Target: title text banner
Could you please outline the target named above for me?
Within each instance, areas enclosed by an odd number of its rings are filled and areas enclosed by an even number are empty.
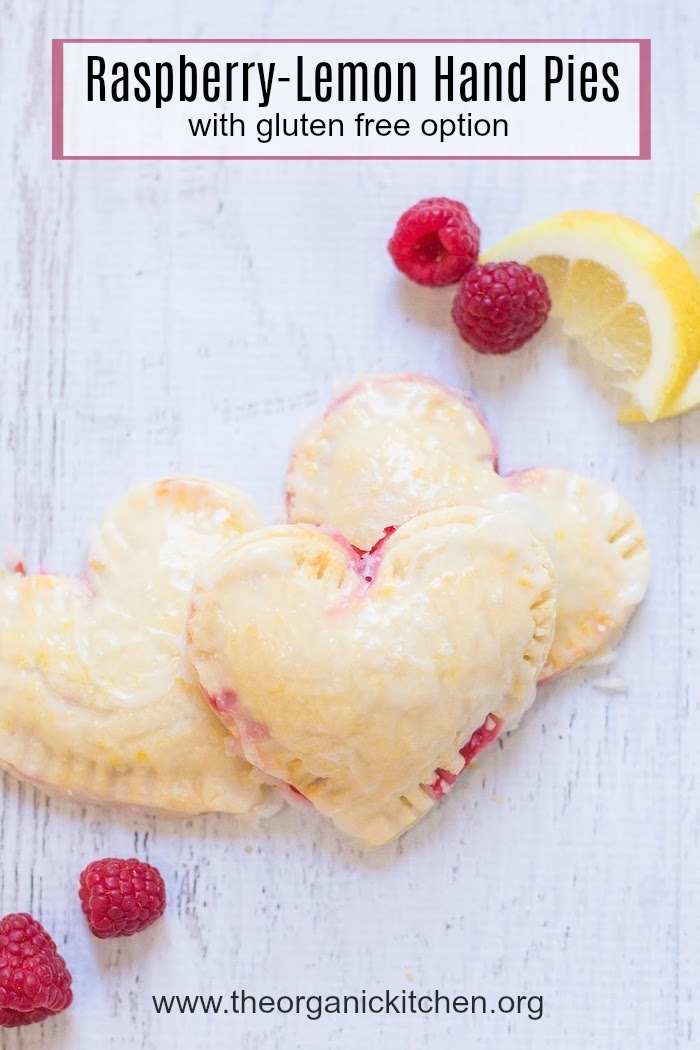
[[[298,40],[55,40],[53,46],[53,156],[57,159],[102,158],[336,158],[615,158],[644,159],[650,157],[650,43],[645,40],[482,41],[458,40]]]

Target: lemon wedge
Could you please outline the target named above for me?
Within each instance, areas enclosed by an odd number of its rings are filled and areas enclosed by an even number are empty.
[[[616,373],[616,383],[627,391],[628,403],[621,409],[621,418],[658,419],[674,404],[695,371],[700,357],[700,284],[687,259],[677,249],[649,229],[624,216],[595,212],[569,212],[533,225],[501,241],[484,256],[483,261],[511,259],[528,265],[545,277],[552,301],[552,317],[559,319],[565,334],[576,339],[588,353]]]
[[[691,231],[684,247],[684,252],[698,280],[700,280],[700,192],[693,195],[691,218]]]
[[[662,412],[663,417],[672,416],[686,412],[700,405],[700,364],[694,372],[681,392]],[[700,281],[700,193],[693,196],[691,231],[684,247],[684,252],[696,276]]]
[[[666,418],[678,415],[700,406],[700,364],[699,364],[678,396],[661,411],[661,418]],[[700,193],[693,196],[691,219],[691,230],[683,249],[685,255],[696,277],[700,280]],[[628,406],[618,414],[620,419],[625,422],[636,422],[644,420],[644,415],[633,406]]]

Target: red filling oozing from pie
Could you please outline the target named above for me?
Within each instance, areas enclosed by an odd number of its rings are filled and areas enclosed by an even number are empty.
[[[353,550],[357,553],[359,560],[356,570],[366,583],[373,583],[382,558],[381,550],[386,542],[397,530],[397,526],[388,526],[384,531],[383,535],[368,551],[351,544]]]
[[[498,738],[503,726],[503,720],[490,713],[481,727],[474,731],[471,737],[460,751],[460,755],[464,758],[464,765],[458,773],[452,773],[439,767],[435,772],[435,778],[426,787],[438,799],[443,797],[450,789],[458,777],[480,752]]]
[[[224,690],[218,694],[213,695],[205,692],[205,695],[213,709],[219,714],[228,714],[233,712],[238,702],[238,698],[234,692],[230,690]]]

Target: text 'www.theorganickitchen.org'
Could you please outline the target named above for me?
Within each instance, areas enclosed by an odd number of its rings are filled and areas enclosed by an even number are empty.
[[[228,1015],[252,1017],[258,1015],[294,1015],[314,1022],[326,1016],[357,1016],[370,1015],[383,1016],[472,1014],[476,1016],[513,1015],[532,1021],[540,1020],[544,1013],[543,997],[539,995],[504,995],[491,999],[485,996],[460,994],[448,995],[435,990],[424,992],[402,990],[395,993],[388,989],[372,992],[363,989],[360,993],[335,995],[330,994],[256,995],[241,989],[222,995],[159,994],[151,996],[153,1008],[157,1015],[187,1016],[192,1015]]]

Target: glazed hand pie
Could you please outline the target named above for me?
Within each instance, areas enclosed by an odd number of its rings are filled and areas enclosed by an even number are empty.
[[[275,796],[241,757],[230,752],[228,734],[203,700],[181,651],[190,588],[197,565],[231,539],[259,525],[259,516],[250,499],[228,486],[181,477],[135,488],[108,514],[94,539],[85,579],[47,575],[6,577],[0,580],[0,764],[39,786],[59,789],[85,798],[193,813],[212,810],[240,814],[267,810]]]
[[[287,489],[288,518],[292,522],[322,522],[337,528],[355,545],[368,550],[387,529],[431,508],[463,504],[494,504],[517,495],[545,512],[551,524],[558,578],[558,607],[555,638],[542,676],[549,677],[588,661],[618,641],[647,586],[649,570],[648,548],[641,524],[624,498],[613,487],[562,470],[538,469],[502,476],[497,473],[497,449],[484,421],[470,400],[432,380],[408,376],[382,376],[365,378],[340,396],[300,441],[291,460]]]
[[[416,517],[383,539],[369,554],[360,554],[341,536],[307,525],[280,525],[242,536],[204,566],[195,583],[188,623],[188,648],[199,682],[245,759],[272,778],[289,786],[347,833],[369,846],[385,843],[407,830],[432,807],[478,750],[516,722],[532,702],[553,636],[556,599],[551,556],[520,514],[485,508],[447,508]]]

